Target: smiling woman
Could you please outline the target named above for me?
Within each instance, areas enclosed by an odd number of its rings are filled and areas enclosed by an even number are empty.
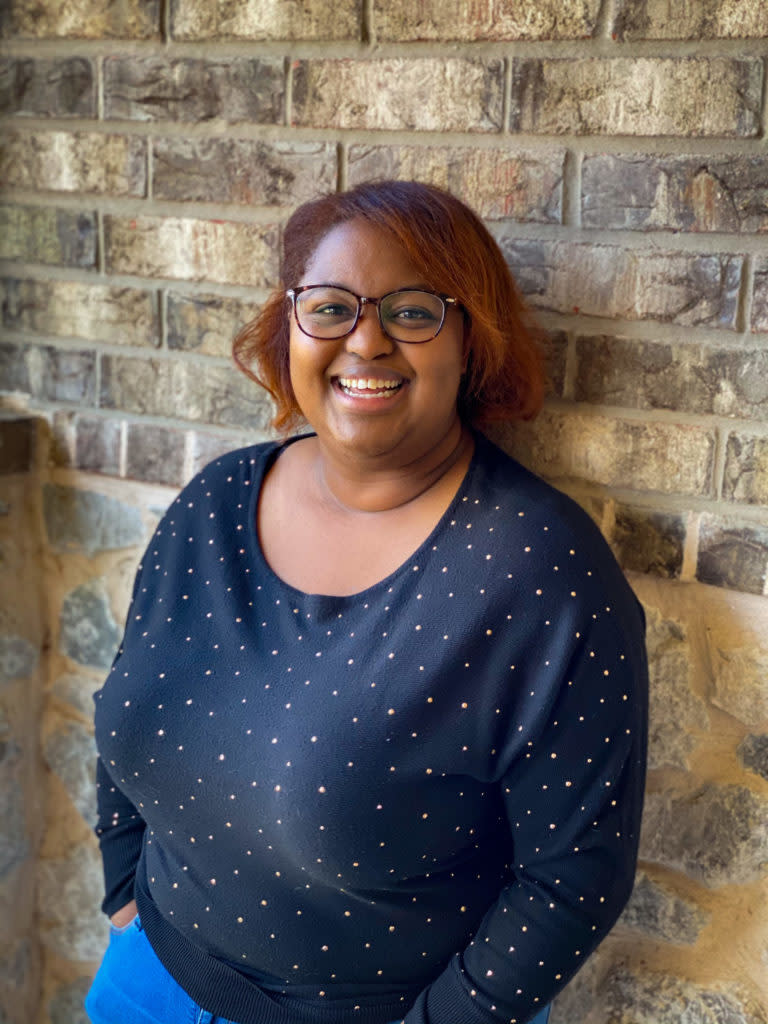
[[[610,929],[628,898],[633,881],[645,764],[647,683],[642,611],[595,526],[576,505],[496,448],[477,429],[493,419],[532,417],[542,401],[541,362],[533,331],[498,248],[477,217],[453,196],[421,183],[379,182],[320,199],[297,210],[285,228],[281,286],[235,342],[236,361],[274,395],[278,428],[308,423],[312,431],[224,455],[195,478],[165,514],[139,572],[123,644],[97,702],[100,836],[114,937],[86,1004],[94,1024],[172,1024],[181,1019],[227,1024],[506,1024],[545,1023],[549,1003]]]

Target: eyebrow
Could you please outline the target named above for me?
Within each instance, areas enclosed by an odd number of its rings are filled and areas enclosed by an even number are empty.
[[[336,288],[347,291],[354,295],[358,294],[348,285],[332,281],[321,281],[319,282],[310,282],[300,285],[302,287],[310,286],[311,287],[327,287]],[[432,289],[424,283],[414,284],[409,283],[383,293],[384,295],[399,291],[426,291],[432,293]]]

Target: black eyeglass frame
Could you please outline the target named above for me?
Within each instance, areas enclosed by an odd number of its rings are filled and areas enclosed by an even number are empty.
[[[285,294],[291,301],[294,318],[300,331],[307,336],[320,341],[340,340],[350,335],[355,329],[360,319],[364,305],[369,304],[375,306],[380,327],[383,333],[392,340],[398,343],[413,344],[422,344],[434,339],[443,328],[448,308],[463,309],[460,301],[454,297],[421,288],[406,288],[396,289],[378,298],[360,296],[348,289],[329,284],[311,284],[285,290]],[[303,327],[299,319],[296,307],[296,300],[301,293],[316,288],[333,288],[353,296],[357,301],[356,315],[350,327],[341,334],[331,337],[323,337],[312,334]],[[386,328],[381,312],[381,303],[392,296],[409,292],[420,292],[431,295],[441,300],[442,306],[442,313],[439,325],[430,337],[417,340],[393,337]]]

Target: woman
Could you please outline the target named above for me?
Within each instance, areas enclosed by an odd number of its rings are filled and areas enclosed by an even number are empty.
[[[284,1024],[405,1021],[409,1024],[515,1024],[546,1020],[548,1004],[612,926],[632,888],[644,774],[646,683],[642,612],[597,530],[580,508],[494,447],[475,427],[494,419],[531,417],[541,402],[542,376],[537,348],[501,253],[476,216],[449,194],[423,184],[381,182],[320,199],[297,210],[285,228],[281,288],[234,343],[237,362],[272,392],[282,431],[305,419],[313,432],[224,455],[195,478],[168,510],[139,569],[123,644],[98,701],[100,836],[113,938],[86,1005],[94,1023],[195,1021]]]

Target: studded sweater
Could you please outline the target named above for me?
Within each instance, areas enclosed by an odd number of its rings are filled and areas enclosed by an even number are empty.
[[[170,973],[205,1010],[247,1024],[379,1024],[404,1017],[407,1024],[522,1024],[544,1008],[614,924],[632,889],[644,779],[647,688],[642,611],[596,527],[580,508],[478,434],[472,463],[454,499],[426,541],[388,578],[353,596],[308,595],[280,581],[263,558],[255,527],[260,483],[281,445],[272,442],[233,452],[213,462],[182,491],[162,519],[139,568],[122,645],[96,703],[100,840],[106,879],[105,911],[111,914],[135,896],[147,938]]]

